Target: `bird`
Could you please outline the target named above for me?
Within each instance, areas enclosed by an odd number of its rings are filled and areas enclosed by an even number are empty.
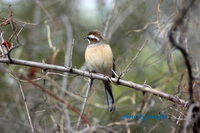
[[[106,76],[113,77],[115,77],[115,75],[113,71],[115,71],[115,65],[112,50],[110,46],[102,35],[98,30],[93,30],[86,35],[88,36],[84,39],[88,42],[88,45],[85,51],[85,59],[86,65],[90,72],[93,72],[103,74]],[[103,81],[105,89],[106,97],[107,97],[108,109],[110,112],[114,112],[115,111],[114,100],[111,83],[110,81]]]

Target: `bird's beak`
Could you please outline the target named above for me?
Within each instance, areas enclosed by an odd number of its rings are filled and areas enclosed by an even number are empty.
[[[90,42],[88,38],[87,37],[83,39],[86,40],[88,43],[89,45]]]

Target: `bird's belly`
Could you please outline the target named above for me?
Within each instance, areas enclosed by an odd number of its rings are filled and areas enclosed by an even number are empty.
[[[93,70],[98,73],[102,73],[105,74],[110,75],[112,74],[113,64],[113,57],[112,52],[109,46],[110,45],[100,45],[100,48],[99,46],[91,47],[87,48],[85,53],[85,57],[87,66],[90,71]]]

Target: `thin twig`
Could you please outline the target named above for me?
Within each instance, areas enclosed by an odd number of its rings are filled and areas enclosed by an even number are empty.
[[[81,114],[77,109],[72,106],[66,101],[54,94],[42,87],[36,83],[30,80],[23,77],[22,76],[23,79],[28,81],[30,83],[36,87],[40,89],[44,92],[48,94],[50,96],[54,98],[60,102],[64,104],[69,108],[74,111],[77,115],[81,116],[81,118],[91,129],[91,125],[86,118],[82,115]]]
[[[133,32],[141,32],[147,29],[150,25],[154,25],[158,23],[158,20],[154,21],[156,22],[150,22],[148,23],[141,29],[130,30],[126,32],[126,35],[128,35]]]
[[[112,35],[119,27],[126,19],[131,13],[133,13],[134,8],[131,4],[122,14],[121,17],[120,17],[117,19],[115,21],[110,27],[108,31],[110,32],[108,32],[106,37],[108,42],[111,40]]]
[[[47,11],[39,0],[35,0],[36,4],[38,4],[40,7],[45,13],[48,17],[50,21],[53,21],[53,19],[49,12]]]
[[[44,99],[43,97],[45,106],[44,115],[44,120],[45,118],[44,127],[45,125],[44,129],[44,133],[46,133],[46,120],[47,116],[46,118],[47,114],[46,111],[47,113],[47,97],[45,92],[44,94]],[[43,83],[44,89],[47,89],[46,82],[46,77],[43,78]],[[44,76],[45,74],[46,76],[46,69],[45,69],[42,71]]]
[[[72,41],[71,47],[70,58],[70,67],[74,67],[72,65],[72,60],[73,52],[73,48],[75,40],[76,37],[74,37]]]
[[[199,104],[191,104],[191,105],[188,110],[186,119],[184,123],[183,129],[183,133],[187,133],[188,131],[189,126],[194,126],[195,119],[198,120],[199,115],[198,115],[194,113],[198,113],[196,111],[200,112],[199,111]]]
[[[68,130],[72,130],[71,126],[71,122],[68,109],[65,109],[64,112],[67,123],[66,126]]]
[[[82,107],[81,111],[81,115],[83,115],[83,114],[87,100],[88,100],[88,96],[90,91],[92,87],[93,81],[93,79],[89,79],[89,82],[88,87],[86,91],[85,97]],[[81,117],[79,115],[79,119],[78,120],[76,129],[78,129],[78,128],[80,124]]]
[[[147,44],[148,40],[145,41],[145,42],[139,50],[135,56],[129,63],[124,70],[124,72],[123,70],[119,77],[121,78],[122,77],[131,69],[131,65],[138,56],[146,44]]]
[[[25,22],[22,26],[20,30],[19,31],[16,36],[18,37],[21,32],[24,28],[27,23]]]
[[[11,27],[14,32],[9,39],[8,42],[12,41],[11,40],[17,32],[18,28],[18,26],[16,22],[12,19],[12,12],[10,13],[10,17],[9,21],[11,25]],[[13,24],[14,22],[14,26]]]
[[[66,49],[65,52],[65,58],[64,63],[65,61],[64,65],[65,67],[69,67],[70,63],[70,55],[72,55],[73,50],[72,52],[73,39],[72,41],[73,36],[73,33],[71,24],[67,15],[62,15],[61,18],[65,26],[67,33],[67,40],[68,40],[66,44],[67,51]],[[68,75],[69,74],[64,72],[65,77],[63,77],[62,84],[62,88],[60,96],[62,97],[66,96],[65,95],[64,96],[65,92],[68,82],[68,78],[66,78]]]
[[[47,30],[47,35],[49,47],[51,48],[53,53],[52,57],[51,64],[54,64],[55,59],[59,51],[60,50],[55,47],[57,46],[53,46],[52,42],[51,37],[50,24],[49,26],[48,21],[45,21],[46,26]]]
[[[0,29],[0,51],[3,56],[5,55],[3,48],[2,42],[3,44],[5,42],[3,36],[4,32]]]
[[[114,0],[114,5],[112,10],[111,10],[107,20],[105,26],[103,33],[103,36],[106,37],[108,28],[111,18],[113,15],[114,10],[116,7],[117,0]]]
[[[31,129],[32,133],[34,133],[34,130],[31,118],[28,107],[26,100],[26,98],[21,84],[19,80],[19,78],[16,79],[19,86],[20,91],[22,95],[22,98],[24,102],[25,108],[27,113],[28,119]],[[16,77],[17,77],[12,69],[9,67],[12,72],[15,76]]]

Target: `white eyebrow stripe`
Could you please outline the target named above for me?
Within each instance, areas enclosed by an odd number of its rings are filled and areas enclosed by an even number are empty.
[[[97,37],[93,35],[89,35],[88,37],[97,39],[98,41],[101,40]]]

